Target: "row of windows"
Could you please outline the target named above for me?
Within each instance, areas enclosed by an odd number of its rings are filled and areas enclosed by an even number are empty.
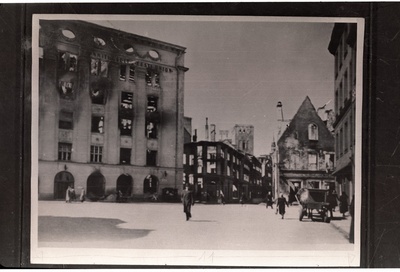
[[[76,73],[78,70],[78,55],[67,52],[59,52],[58,70]],[[61,97],[65,99],[74,99],[76,84],[76,77],[72,76],[60,76],[60,80],[58,82],[58,86]],[[90,75],[96,77],[103,78],[107,78],[109,73],[109,62],[107,61],[92,58],[90,61]],[[119,70],[119,80],[122,81],[135,82],[135,66],[133,65],[121,64]],[[160,87],[160,76],[159,72],[148,68],[145,75],[146,86]],[[100,86],[91,86],[91,93],[92,103],[99,104],[105,104],[106,100],[103,93],[104,93]]]
[[[350,112],[349,118],[345,121],[341,127],[337,129],[337,131],[335,135],[335,148],[338,158],[342,157],[345,154],[354,146],[354,121],[352,112]]]
[[[119,126],[121,135],[130,136],[132,135],[133,113],[133,94],[128,92],[121,92],[121,98],[119,114]],[[73,130],[73,112],[62,110],[59,116],[59,128],[64,129]],[[104,125],[104,116],[98,115],[93,115],[91,122],[91,132],[103,134],[105,132]],[[156,121],[148,118],[145,123],[145,134],[147,138],[157,138],[157,125]],[[147,113],[152,113],[157,112],[158,108],[158,98],[154,96],[149,96],[147,102]]]
[[[71,161],[72,148],[72,144],[68,143],[58,143],[58,160],[63,161]],[[103,146],[91,145],[90,148],[90,162],[95,163],[103,163]],[[120,148],[120,164],[124,164],[131,165],[131,157],[132,149],[128,148]],[[156,166],[157,162],[157,151],[151,150],[147,150],[146,155],[146,166]]]

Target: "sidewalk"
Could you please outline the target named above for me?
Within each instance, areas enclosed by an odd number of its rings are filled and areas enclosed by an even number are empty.
[[[333,218],[330,222],[331,226],[338,230],[346,239],[349,239],[349,235],[351,222],[351,217],[348,212],[346,213],[345,218],[343,218],[341,213],[340,213],[337,208],[335,212],[333,212]]]

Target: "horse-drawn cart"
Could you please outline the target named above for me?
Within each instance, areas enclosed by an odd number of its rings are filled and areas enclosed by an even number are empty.
[[[309,189],[301,188],[298,193],[298,200],[300,204],[299,220],[302,221],[303,217],[306,216],[313,221],[315,217],[319,217],[322,221],[328,223],[330,222],[330,218],[328,215],[328,210],[329,204],[327,201],[328,190],[320,189]]]

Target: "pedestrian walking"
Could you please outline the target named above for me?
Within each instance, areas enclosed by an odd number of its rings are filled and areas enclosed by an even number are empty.
[[[284,218],[285,210],[285,206],[289,207],[289,205],[286,199],[283,195],[282,193],[279,198],[277,200],[277,207],[279,211],[279,213],[282,217],[283,220]]]
[[[333,191],[329,191],[327,196],[328,210],[330,213],[330,218],[333,218],[333,211],[335,207],[337,204],[337,195],[336,197],[333,193]]]
[[[272,207],[270,208],[273,209],[273,198],[271,192],[268,192],[266,199],[266,207],[268,210],[268,207]]]
[[[220,190],[220,196],[221,202],[224,206],[225,204],[225,198],[222,190]]]
[[[246,196],[244,192],[242,192],[241,196],[239,201],[242,206],[243,206],[243,205],[246,201],[247,200]]]
[[[186,221],[187,221],[192,217],[191,212],[191,206],[195,205],[194,204],[194,199],[192,191],[190,191],[188,186],[187,185],[184,191],[183,191],[181,199],[183,204],[184,209],[183,210],[186,215]]]
[[[86,193],[85,194],[85,190],[82,186],[82,188],[80,196],[80,202],[83,203],[85,201],[85,197]]]
[[[346,212],[348,212],[348,205],[349,207],[348,201],[348,197],[346,193],[344,192],[343,192],[339,199],[340,205],[339,203],[339,208],[340,212],[343,216],[344,219],[345,217]]]
[[[71,186],[68,186],[67,191],[66,189],[66,194],[65,199],[66,197],[66,203],[70,203],[71,199],[71,195],[70,190],[71,190]]]

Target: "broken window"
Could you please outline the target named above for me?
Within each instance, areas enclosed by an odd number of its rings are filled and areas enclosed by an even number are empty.
[[[318,128],[316,124],[309,124],[308,129],[308,135],[309,140],[318,140]]]
[[[158,98],[153,96],[149,96],[148,98],[147,105],[147,112],[153,112],[157,111],[157,102]]]
[[[92,76],[96,76],[107,77],[108,75],[108,62],[103,60],[95,59],[91,59],[91,64],[90,68],[91,74]]]
[[[68,71],[72,72],[76,72],[77,70],[78,59],[77,55],[67,52],[59,52],[58,66],[60,70]]]
[[[146,136],[147,138],[156,139],[157,137],[157,127],[156,123],[150,121],[146,121]]]
[[[73,87],[73,82],[64,81],[60,81],[59,84],[59,89],[61,96],[61,97],[66,98],[72,98],[74,94]]]
[[[317,170],[317,154],[309,153],[308,156],[308,161],[309,165],[308,170]]]
[[[133,93],[127,92],[122,92],[121,95],[121,108],[124,109],[133,109]]]
[[[129,68],[129,81],[131,82],[135,82],[135,67],[134,65],[130,65]]]
[[[130,164],[131,158],[131,149],[127,148],[120,148],[120,164]]]
[[[66,161],[70,161],[71,159],[72,148],[72,144],[68,143],[58,143],[58,160]]]
[[[91,132],[95,133],[99,133],[103,134],[104,132],[104,117],[102,116],[92,116],[92,121]]]
[[[132,120],[128,119],[121,118],[120,121],[120,125],[121,135],[130,136],[132,135]]]
[[[157,151],[149,150],[147,150],[146,163],[147,166],[156,166],[157,158]]]
[[[73,112],[65,111],[61,111],[59,117],[59,128],[61,129],[65,129],[72,130],[73,128]]]
[[[102,146],[98,146],[92,145],[90,148],[90,162],[102,162],[102,155],[103,148]]]
[[[147,70],[147,72],[145,76],[145,78],[147,86],[160,87],[160,76],[158,72],[150,70]]]
[[[119,78],[121,81],[125,81],[126,79],[126,65],[121,65],[120,67],[120,71]]]
[[[133,98],[133,93],[127,92],[122,92],[121,95],[121,99],[119,115],[119,125],[121,133],[121,135],[125,135],[129,136],[132,134],[133,114],[133,110],[132,112],[133,106],[132,102]]]

